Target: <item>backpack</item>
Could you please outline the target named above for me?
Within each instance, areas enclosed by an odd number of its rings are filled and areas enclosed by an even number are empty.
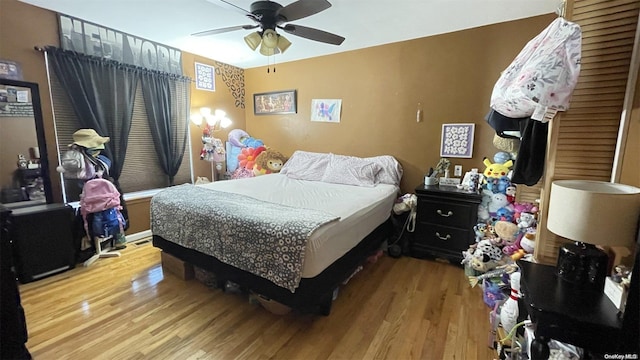
[[[94,214],[94,223],[97,214],[99,213],[100,228],[98,233],[94,232],[94,236],[104,233],[104,228],[102,222],[113,225],[109,221],[109,217],[117,217],[119,230],[124,234],[124,218],[120,212],[122,208],[120,201],[120,193],[112,182],[102,178],[96,178],[88,181],[84,184],[82,192],[80,196],[80,208],[84,223],[86,233],[90,234],[88,226],[87,215]]]
[[[62,173],[65,179],[75,179],[86,180],[94,178],[96,174],[95,166],[81,148],[73,144],[70,149],[65,152],[61,158],[60,164],[57,168],[58,172]]]
[[[92,224],[93,236],[104,237],[115,236],[124,231],[122,225],[124,222],[122,215],[118,209],[114,207],[114,208],[107,209],[93,214]]]

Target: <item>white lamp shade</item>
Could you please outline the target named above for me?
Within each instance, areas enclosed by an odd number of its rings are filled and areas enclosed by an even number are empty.
[[[629,185],[605,182],[584,180],[560,180],[552,182],[547,220],[547,228],[555,234],[569,239],[594,245],[613,246],[631,246],[635,239],[640,213],[640,189]]]
[[[220,122],[220,126],[223,128],[228,128],[232,123],[232,121],[227,117],[223,117]]]

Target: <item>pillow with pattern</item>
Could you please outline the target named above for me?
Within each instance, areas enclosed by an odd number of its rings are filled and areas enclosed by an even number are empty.
[[[297,150],[293,154],[280,170],[280,174],[284,174],[290,178],[302,180],[321,181],[329,162],[330,153],[316,153]]]
[[[368,160],[356,157],[340,155],[330,154],[328,166],[322,178],[322,182],[350,185],[372,187],[378,184],[377,175],[382,169],[379,164]]]
[[[403,169],[399,162],[392,156],[388,155],[380,155],[382,156],[369,157],[363,159],[365,160],[373,162],[377,164],[381,167],[381,171],[377,174],[377,182],[380,183],[394,185],[399,186],[403,173]]]

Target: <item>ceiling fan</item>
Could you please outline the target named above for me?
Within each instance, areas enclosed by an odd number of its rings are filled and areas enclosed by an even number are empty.
[[[244,37],[245,41],[253,51],[260,45],[260,53],[266,56],[282,53],[292,44],[288,40],[276,32],[276,28],[297,36],[316,41],[336,45],[340,45],[346,38],[323,30],[287,23],[307,17],[328,9],[332,5],[326,0],[298,0],[284,7],[278,3],[271,1],[256,1],[250,5],[250,12],[224,0],[218,0],[222,6],[241,13],[257,24],[235,26],[209,30],[191,34],[195,36],[206,36],[238,30],[248,30],[259,28],[261,29]]]

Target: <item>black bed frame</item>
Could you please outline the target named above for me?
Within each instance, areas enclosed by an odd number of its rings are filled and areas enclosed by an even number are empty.
[[[332,304],[334,290],[344,281],[348,279],[367,258],[378,250],[383,242],[392,234],[393,228],[390,217],[366,237],[356,246],[315,277],[302,279],[298,288],[292,293],[287,289],[276,285],[271,281],[224,263],[209,255],[182,246],[153,234],[153,245],[161,249],[165,252],[186,262],[215,274],[217,287],[223,289],[226,282],[230,281],[240,285],[243,289],[255,292],[292,308],[302,313],[309,313],[329,315]]]

